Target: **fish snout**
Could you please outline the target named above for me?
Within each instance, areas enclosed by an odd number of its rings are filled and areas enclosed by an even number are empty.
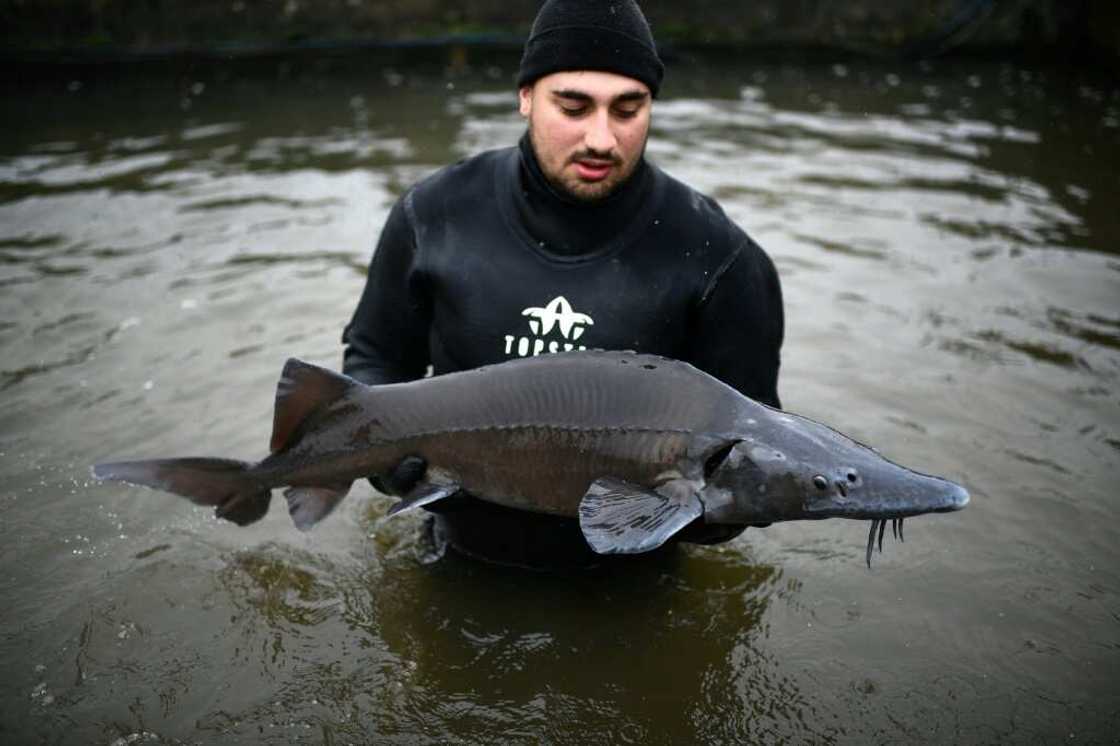
[[[812,480],[812,493],[806,496],[805,512],[815,517],[837,517],[859,519],[895,519],[936,512],[950,512],[963,509],[971,499],[965,487],[948,480],[926,475],[896,467],[885,474],[873,474],[866,477],[857,468],[842,468],[831,474],[816,474]]]

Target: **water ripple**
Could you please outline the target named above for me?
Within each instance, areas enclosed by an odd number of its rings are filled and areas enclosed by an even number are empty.
[[[1114,207],[1120,90],[1072,70],[1035,70],[1007,61],[722,62],[704,70],[683,59],[654,111],[650,159],[718,201],[775,259],[787,308],[782,397],[794,411],[818,411],[854,425],[905,462],[961,477],[976,497],[963,521],[949,515],[908,539],[906,554],[868,575],[851,545],[852,526],[778,524],[719,547],[686,549],[663,563],[592,577],[537,577],[421,552],[416,523],[380,522],[388,503],[360,489],[311,535],[296,535],[281,507],[246,530],[220,524],[205,511],[86,481],[86,464],[101,453],[252,452],[266,437],[277,370],[289,353],[337,364],[339,332],[356,302],[379,229],[396,197],[435,168],[483,147],[512,145],[525,129],[507,76],[500,72],[400,73],[386,65],[328,74],[299,60],[259,61],[253,73],[223,60],[220,74],[114,70],[110,76],[12,95],[0,155],[0,337],[3,592],[11,607],[0,632],[7,667],[0,692],[15,718],[8,740],[98,742],[141,739],[293,742],[571,741],[574,733],[608,742],[801,742],[1057,740],[1107,740],[1115,731],[1110,673],[1116,668],[1117,511],[1120,246]]]
[[[331,197],[314,200],[301,200],[264,194],[266,195],[249,195],[192,202],[187,202],[178,209],[183,212],[219,210],[231,209],[236,210],[256,206],[264,206],[294,209],[302,209],[335,206],[344,206],[345,202],[339,198]]]

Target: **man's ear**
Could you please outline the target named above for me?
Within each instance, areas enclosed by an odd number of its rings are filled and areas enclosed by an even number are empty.
[[[519,112],[524,117],[529,117],[532,107],[532,99],[533,85],[524,86],[519,89]]]

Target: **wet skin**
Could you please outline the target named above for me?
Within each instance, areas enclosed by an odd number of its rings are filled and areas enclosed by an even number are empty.
[[[706,523],[741,526],[791,520],[841,517],[872,521],[872,535],[882,532],[886,520],[963,508],[969,494],[957,484],[906,469],[823,424],[755,402],[725,384],[683,362],[636,353],[592,351],[529,358],[400,384],[368,387],[344,376],[291,359],[278,384],[271,454],[257,464],[214,458],[184,458],[98,464],[94,476],[162,489],[215,508],[218,516],[245,526],[266,514],[272,488],[283,487],[295,525],[306,530],[331,512],[356,479],[385,471],[409,455],[418,455],[430,465],[422,482],[390,510],[390,514],[452,498],[460,490],[507,507],[578,518],[589,547],[602,554],[635,554],[655,549],[702,516]]]

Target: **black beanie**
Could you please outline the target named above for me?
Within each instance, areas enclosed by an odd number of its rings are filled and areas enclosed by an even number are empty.
[[[540,78],[555,72],[577,70],[594,70],[614,73],[638,80],[648,86],[652,95],[656,98],[664,73],[664,67],[658,56],[650,28],[635,0],[547,0],[538,13],[526,44],[517,80],[518,88],[531,84]]]

